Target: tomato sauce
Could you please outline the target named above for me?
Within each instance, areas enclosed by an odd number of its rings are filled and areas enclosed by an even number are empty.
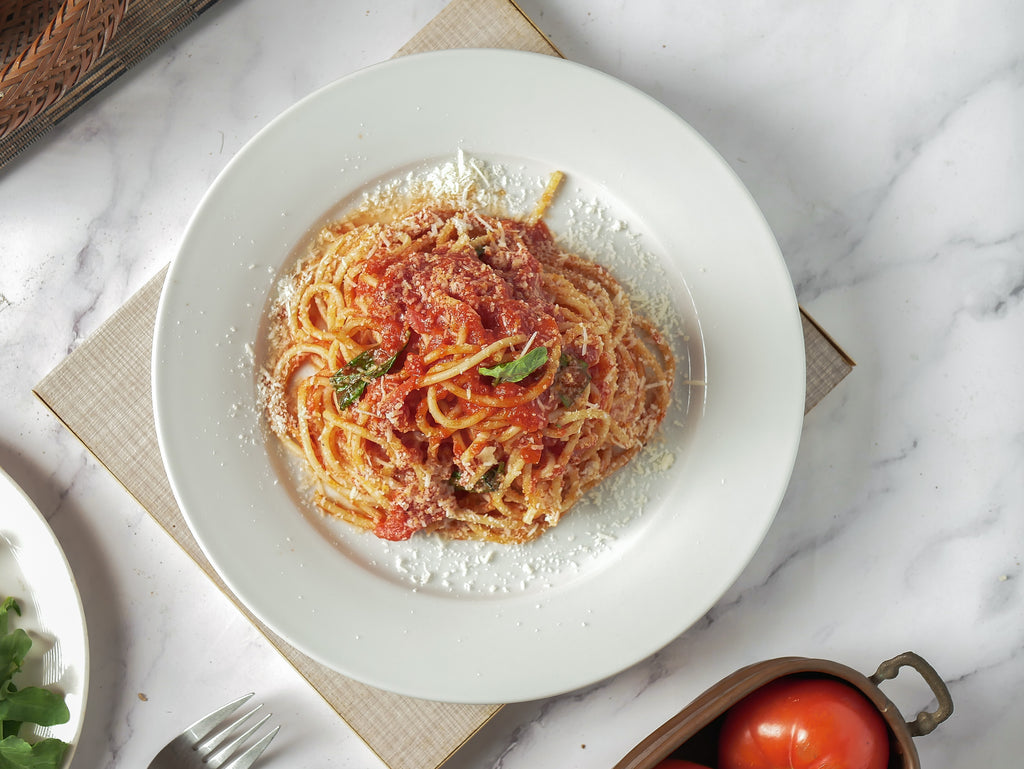
[[[408,515],[400,510],[395,510],[384,515],[377,524],[373,531],[374,535],[381,539],[392,541],[407,541],[416,530],[408,525],[409,521]]]
[[[552,315],[554,309],[540,291],[540,263],[525,249],[510,260],[504,258],[494,265],[488,263],[488,251],[479,256],[473,249],[454,250],[442,245],[437,251],[390,254],[370,260],[366,273],[372,282],[359,282],[355,295],[381,325],[395,330],[384,346],[393,345],[404,329],[432,337],[435,345],[455,343],[464,328],[468,342],[484,346],[511,335],[537,335],[550,339],[557,326]]]

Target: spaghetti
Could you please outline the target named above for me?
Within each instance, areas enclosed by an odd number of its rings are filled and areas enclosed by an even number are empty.
[[[271,355],[261,388],[269,424],[284,444],[304,459],[311,474],[314,504],[322,511],[389,540],[404,540],[417,531],[437,532],[446,537],[516,543],[532,540],[558,521],[586,491],[630,460],[649,440],[666,413],[675,371],[674,357],[658,329],[633,311],[621,285],[601,266],[559,249],[541,216],[554,188],[550,185],[537,211],[524,221],[441,207],[424,207],[391,221],[344,220],[324,228],[283,286],[270,318]]]

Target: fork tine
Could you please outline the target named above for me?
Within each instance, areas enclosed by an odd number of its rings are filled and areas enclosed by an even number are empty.
[[[196,745],[196,749],[200,756],[204,759],[222,743],[240,730],[247,721],[263,708],[263,704],[259,704],[247,713],[239,717],[232,722],[225,725],[218,731],[216,731]]]
[[[279,725],[270,732],[228,764],[223,769],[247,769],[257,760],[277,734],[280,729]]]
[[[227,704],[199,720],[183,731],[195,744],[211,733],[215,727],[255,694],[251,692]]]
[[[241,734],[236,737],[229,743],[221,748],[213,755],[206,759],[207,766],[211,769],[216,769],[229,758],[234,751],[260,728],[270,718],[272,714],[267,714],[258,722]],[[240,722],[226,732],[231,733],[235,728]]]

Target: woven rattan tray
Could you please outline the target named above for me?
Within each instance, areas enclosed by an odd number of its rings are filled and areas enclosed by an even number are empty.
[[[0,138],[14,130],[59,99],[82,78],[110,42],[126,10],[126,0],[0,0]]]

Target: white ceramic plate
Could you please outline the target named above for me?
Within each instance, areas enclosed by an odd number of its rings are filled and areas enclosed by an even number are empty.
[[[168,276],[158,314],[153,362],[154,407],[162,455],[175,495],[198,542],[231,589],[270,628],[315,660],[370,685],[421,698],[476,703],[522,701],[570,691],[615,673],[660,649],[701,617],[737,577],[761,542],[786,488],[799,441],[804,399],[803,337],[792,285],[779,250],[758,208],[723,160],[681,119],[642,93],[594,70],[555,58],[507,51],[446,51],[394,60],[353,74],[299,102],[258,134],[225,169],[196,210]],[[532,545],[517,549],[477,543],[442,544],[428,537],[390,544],[337,527],[305,510],[261,425],[255,392],[263,309],[291,252],[330,209],[390,177],[456,158],[460,149],[527,190],[555,168],[567,173],[567,183],[547,218],[554,232],[585,249],[589,232],[593,253],[639,294],[654,293],[684,364],[675,407],[646,459]]]
[[[83,725],[88,689],[88,643],[84,613],[74,577],[59,543],[44,518],[29,498],[6,473],[0,470],[0,597],[16,597],[22,612],[21,616],[11,615],[10,626],[24,628],[34,642],[21,672],[15,678],[16,684],[41,686],[64,694],[70,713],[70,720],[66,724],[50,727],[23,727],[19,735],[31,742],[48,736],[71,743],[63,765],[69,765]]]

